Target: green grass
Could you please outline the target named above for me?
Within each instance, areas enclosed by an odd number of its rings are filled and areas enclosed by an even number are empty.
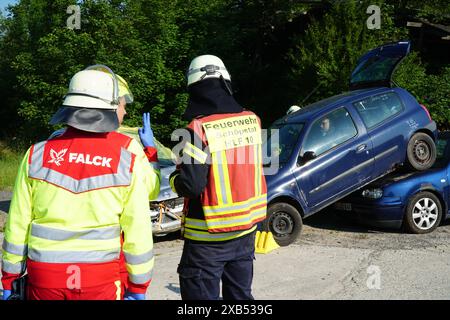
[[[0,190],[5,191],[9,191],[13,189],[16,176],[18,168],[22,159],[24,153],[16,151],[6,146],[4,143],[0,142]]]

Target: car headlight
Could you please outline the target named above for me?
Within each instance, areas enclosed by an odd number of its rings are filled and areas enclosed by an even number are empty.
[[[362,196],[365,198],[374,199],[378,199],[382,197],[383,195],[383,190],[379,188],[375,188],[373,189],[366,189],[362,192]]]

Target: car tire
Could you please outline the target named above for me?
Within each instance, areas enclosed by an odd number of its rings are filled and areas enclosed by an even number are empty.
[[[419,132],[412,136],[408,143],[407,150],[407,159],[408,167],[413,170],[423,171],[428,169],[432,167],[435,162],[437,153],[436,152],[436,146],[434,141],[429,135],[425,133]]]
[[[421,192],[411,197],[406,208],[403,225],[405,230],[410,233],[419,234],[429,233],[435,230],[439,225],[441,221],[443,212],[441,202],[437,196],[430,192]]]
[[[280,246],[287,246],[292,243],[297,239],[301,232],[303,225],[301,216],[298,210],[293,206],[287,203],[281,202],[269,205],[267,217],[264,223],[264,230],[271,231],[275,240]]]

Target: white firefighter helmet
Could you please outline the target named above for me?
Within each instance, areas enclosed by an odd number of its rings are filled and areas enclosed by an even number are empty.
[[[95,65],[75,74],[70,81],[68,92],[64,98],[63,106],[52,116],[50,124],[66,124],[81,130],[92,132],[108,132],[116,130],[119,126],[119,123],[116,112],[119,104],[119,97],[124,97],[126,102],[131,104],[133,97],[125,80],[115,74],[109,67],[102,65]]]
[[[292,105],[288,110],[287,113],[288,115],[297,111],[301,109],[300,107],[296,105]]]
[[[93,109],[117,109],[118,105],[118,83],[117,78],[113,72],[108,68],[108,72],[105,72],[102,68],[107,68],[106,66],[92,66],[75,74],[70,81],[68,92],[65,97],[63,104],[65,106]]]
[[[212,55],[202,55],[193,59],[190,64],[189,68],[187,72],[187,82],[188,86],[205,79],[212,78],[218,78],[222,77],[226,80],[231,81],[231,78],[222,60],[216,56]]]

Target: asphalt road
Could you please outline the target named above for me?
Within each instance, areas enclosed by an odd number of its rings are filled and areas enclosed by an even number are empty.
[[[315,215],[306,220],[300,239],[288,247],[282,247],[266,255],[258,254],[255,261],[253,292],[255,298],[260,300],[337,299],[450,299],[450,222],[446,222],[433,233],[425,235],[404,234],[394,230],[379,229],[362,226],[340,216],[329,210]],[[177,239],[177,234],[172,234],[155,240],[156,261],[153,281],[146,296],[151,300],[180,299],[178,277],[176,270],[181,254],[182,241]],[[9,194],[0,192],[0,210],[7,210]],[[4,236],[0,232],[0,243]]]
[[[358,225],[347,219],[341,217],[330,211],[325,211],[306,219],[301,238],[289,247],[282,247],[266,255],[256,254],[253,289],[254,298],[263,300],[334,299],[450,299],[450,223],[445,223],[432,234],[424,235],[403,234],[397,231],[378,229]],[[155,243],[156,263],[154,279],[147,295],[151,299],[180,299],[176,268],[181,254],[182,242],[169,236]]]

